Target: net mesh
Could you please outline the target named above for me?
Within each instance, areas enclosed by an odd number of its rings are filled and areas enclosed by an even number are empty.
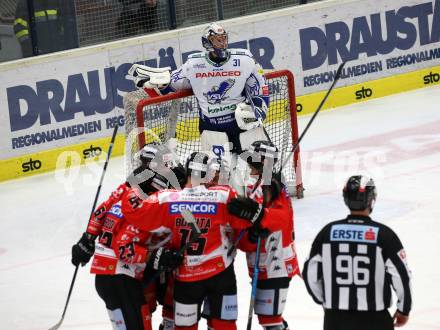
[[[126,173],[132,172],[133,156],[141,148],[140,144],[156,141],[164,142],[174,137],[177,139],[176,152],[182,164],[193,151],[200,151],[201,145],[200,139],[198,106],[197,101],[190,91],[179,92],[158,98],[148,99],[148,95],[141,90],[125,94],[124,100],[126,137]],[[299,153],[291,154],[292,147],[297,141],[296,106],[293,88],[293,76],[287,71],[279,71],[266,74],[269,87],[270,99],[269,110],[264,125],[272,141],[281,152],[280,159],[276,164],[277,171],[284,163],[283,174],[289,187],[296,187],[297,192],[302,182],[296,173],[299,168]],[[138,111],[139,119],[136,118],[136,111]]]

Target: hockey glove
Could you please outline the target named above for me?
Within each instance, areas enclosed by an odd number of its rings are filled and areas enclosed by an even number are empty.
[[[180,164],[171,169],[177,179],[177,183],[179,184],[179,187],[173,187],[176,188],[182,189],[185,185],[187,180],[185,168]]]
[[[95,250],[95,239],[96,237],[86,232],[82,236],[78,243],[72,246],[72,256],[71,261],[74,266],[79,266],[80,264],[83,266],[88,263],[90,259],[93,255]]]
[[[252,105],[250,105],[244,102],[240,102],[237,106],[234,113],[237,124],[240,129],[245,130],[250,130],[260,126],[260,123],[256,117],[255,113],[251,106]]]
[[[256,244],[258,240],[258,236],[259,237],[262,239],[266,239],[269,235],[270,233],[267,229],[263,228],[261,228],[258,224],[257,226],[253,226],[248,229],[248,239],[250,243]]]
[[[270,185],[265,185],[263,186],[263,190],[267,189],[270,195],[268,197],[268,202],[272,202],[279,198],[280,194],[284,187],[282,181],[281,173],[272,173]]]
[[[258,203],[250,198],[246,197],[239,197],[237,198],[233,198],[227,205],[228,210],[231,214],[246,220],[250,222],[254,225],[259,224],[264,215],[264,209],[263,205]]]
[[[252,96],[253,109],[255,117],[258,121],[264,121],[266,117],[266,114],[268,110],[266,102],[264,99],[264,97],[254,96],[253,98]]]
[[[147,266],[157,271],[171,271],[175,269],[180,266],[183,261],[183,255],[178,251],[171,249],[166,249],[161,247],[152,253]]]

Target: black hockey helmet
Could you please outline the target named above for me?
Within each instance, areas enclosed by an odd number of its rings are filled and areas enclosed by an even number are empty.
[[[146,198],[150,195],[157,191],[169,188],[170,186],[169,180],[165,177],[147,168],[140,166],[133,171],[126,179],[126,183],[128,187],[136,188],[140,189],[141,197]]]
[[[174,159],[173,155],[171,151],[166,145],[155,142],[151,142],[153,143],[146,144],[139,152],[135,154],[135,166],[140,167],[153,169],[155,171],[163,174],[167,172],[169,168],[173,167],[174,163]]]
[[[278,149],[272,142],[263,140],[259,140],[252,143],[248,151],[244,153],[248,164],[255,169],[260,172],[263,170],[264,164],[265,159],[271,159],[271,165],[274,166],[278,159]]]
[[[186,162],[185,171],[186,169],[186,177],[189,178],[201,179],[205,177],[206,176],[208,172],[208,168],[209,158],[208,154],[201,152],[193,152],[189,157]]]
[[[139,152],[135,154],[135,161],[138,161],[139,166],[141,166],[148,167],[150,163],[155,157],[157,152],[160,145],[156,142],[151,142],[153,143],[146,144]]]
[[[347,181],[343,189],[343,193],[344,201],[347,206],[350,210],[357,211],[365,210],[369,208],[371,213],[374,206],[377,194],[376,187],[373,179],[366,176],[360,175],[356,175],[350,177]]]

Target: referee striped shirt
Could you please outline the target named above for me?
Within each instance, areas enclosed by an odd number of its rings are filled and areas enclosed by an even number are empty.
[[[365,216],[349,215],[346,219],[329,223],[322,229],[313,242],[310,255],[304,266],[303,275],[308,291],[316,303],[322,304],[325,309],[365,311],[381,311],[391,306],[392,302],[391,288],[394,288],[397,298],[397,309],[403,314],[408,315],[411,309],[412,301],[410,283],[411,274],[406,261],[406,254],[398,237],[391,229],[384,225],[376,222]]]

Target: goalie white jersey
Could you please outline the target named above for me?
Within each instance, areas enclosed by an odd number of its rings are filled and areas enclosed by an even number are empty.
[[[251,97],[255,106],[260,107],[263,101],[268,107],[269,97],[269,89],[260,66],[256,63],[249,51],[242,49],[229,49],[228,59],[220,64],[213,62],[209,57],[207,52],[191,54],[183,66],[172,73],[170,84],[163,93],[191,88],[198,101],[200,114],[200,130],[224,131],[229,135],[239,134],[240,130],[236,124],[234,112],[238,104],[245,101],[246,97],[245,87]]]

